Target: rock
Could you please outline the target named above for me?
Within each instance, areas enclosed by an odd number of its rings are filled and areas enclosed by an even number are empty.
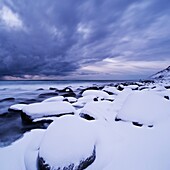
[[[81,89],[80,95],[81,94],[85,91],[88,90],[98,90],[100,89],[96,86],[91,86],[93,87],[88,87],[84,89]]]
[[[87,120],[95,120],[95,118],[87,114],[81,113],[80,112],[79,116]]]
[[[5,98],[0,100],[0,102],[4,102],[7,101],[12,102],[10,101],[15,101],[15,98],[11,97],[7,98]]]
[[[50,92],[48,93],[43,93],[39,95],[39,98],[45,98],[49,97],[58,96],[58,93],[54,92]]]
[[[42,88],[40,88],[35,91],[41,91],[45,89]]]
[[[16,104],[11,106],[10,105],[9,110],[18,111],[22,111],[22,109],[27,105],[25,104]]]
[[[54,117],[52,116],[59,117],[68,114],[73,114],[75,113],[75,109],[70,103],[66,102],[62,102],[58,101],[59,102],[46,102],[36,103],[30,104],[26,106],[22,109],[21,117],[24,122],[28,122],[29,123],[33,121],[34,119],[46,117]]]
[[[96,138],[94,129],[93,124],[87,123],[89,122],[85,120],[78,117],[72,116],[65,116],[63,117],[58,119],[53,122],[48,128],[41,142],[38,157],[38,169],[41,170],[50,170],[54,169],[71,170],[81,170],[85,169],[90,166],[95,161],[96,157],[96,148],[95,144],[96,142]]]
[[[59,90],[57,89],[56,91],[58,94],[64,97],[76,97],[76,95],[72,89],[68,87],[65,88],[61,90]]]
[[[170,112],[169,114],[170,106],[169,101],[164,99],[163,97],[157,94],[157,92],[151,91],[137,91],[139,92],[134,92],[129,95],[126,100],[124,104],[117,115],[117,119],[118,117],[124,121],[134,122],[132,123],[136,125],[141,125],[143,124],[148,126],[149,125],[153,125],[157,124],[162,121],[167,119],[170,118]]]
[[[51,87],[50,86],[49,90],[57,90],[57,88]]]

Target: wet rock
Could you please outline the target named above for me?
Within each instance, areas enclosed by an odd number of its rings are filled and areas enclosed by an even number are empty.
[[[48,93],[43,93],[38,96],[40,98],[46,98],[56,96],[58,96],[58,93],[56,92],[50,92]]]
[[[41,91],[45,89],[42,88],[38,88],[40,89],[36,89],[36,91]]]
[[[15,98],[11,97],[7,98],[5,98],[0,100],[0,102],[4,102],[7,101],[12,102],[10,101],[15,101]]]
[[[56,90],[58,89],[54,87],[50,87],[49,90]]]

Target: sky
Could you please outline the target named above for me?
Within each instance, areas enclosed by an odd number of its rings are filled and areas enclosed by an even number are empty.
[[[77,80],[97,80],[146,79],[151,75],[169,66],[170,64],[170,0],[102,0],[4,0],[0,0],[0,80],[12,80],[29,79],[34,80],[38,79]]]

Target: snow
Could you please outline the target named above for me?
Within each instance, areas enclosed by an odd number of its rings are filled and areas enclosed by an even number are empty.
[[[103,88],[103,91],[110,92],[114,94],[119,94],[120,93],[119,89],[118,91],[116,87],[106,86]]]
[[[125,88],[131,88],[133,90],[138,89],[139,86],[137,85],[129,85]]]
[[[170,122],[169,121],[161,123],[156,127],[154,128],[137,128],[133,126],[130,126],[130,124],[122,122],[119,122],[113,126],[114,131],[113,133],[115,141],[118,137],[121,137],[122,139],[116,142],[114,142],[113,148],[114,152],[110,155],[111,159],[110,164],[109,164],[103,169],[106,170],[113,170],[111,169],[122,170],[126,169],[129,170],[169,170],[170,168],[170,163],[169,159],[170,155],[170,134],[166,132],[168,131],[166,130],[170,128]]]
[[[83,97],[77,98],[68,98],[68,101],[76,103],[63,102],[61,97],[48,99],[40,103],[25,105],[18,104],[10,106],[15,110],[21,110],[32,117],[36,121],[47,119],[51,119],[53,121],[46,130],[32,130],[31,132],[25,133],[23,137],[9,146],[0,149],[0,169],[5,170],[37,170],[37,158],[38,154],[48,163],[55,168],[68,166],[72,163],[78,165],[80,161],[85,159],[92,155],[94,148],[95,150],[96,157],[93,163],[85,169],[88,170],[115,170],[170,170],[170,163],[169,159],[170,155],[170,133],[167,132],[170,128],[170,100],[164,98],[164,96],[170,96],[170,90],[165,88],[164,85],[169,86],[170,83],[162,83],[139,84],[144,85],[147,89],[139,91],[137,90],[133,91],[135,85],[125,86],[123,91],[118,91],[115,87],[105,86],[103,90],[106,89],[110,92],[115,90],[114,95],[109,95],[105,92],[100,90],[87,90],[83,93]],[[80,118],[81,113],[88,114],[96,119],[92,121],[90,121]],[[76,113],[73,115],[66,115],[59,118],[53,117],[53,116],[62,113]],[[141,127],[134,126],[131,122],[137,122],[145,125]],[[121,121],[115,121],[115,117],[123,120]],[[81,106],[82,108],[75,109],[74,106]],[[41,118],[44,116],[51,116],[50,118]],[[98,98],[98,101],[94,101],[94,98]],[[107,101],[109,99],[114,99],[114,101]],[[152,129],[148,125],[153,125]],[[106,100],[100,100],[104,98]]]
[[[36,170],[35,167],[35,154],[34,157],[30,158],[31,160],[31,165],[29,162],[29,165],[27,164],[28,165],[26,169],[25,165],[24,156],[26,151],[27,153],[27,148],[31,141],[32,142],[39,142],[41,138],[44,133],[44,130],[32,130],[31,132],[24,134],[23,138],[15,142],[11,145],[7,147],[1,148],[0,149],[0,169],[3,170]],[[28,152],[31,152],[29,149]],[[35,150],[38,148],[34,148]],[[33,167],[35,168],[30,168]]]
[[[94,95],[86,95],[88,96],[81,97],[77,100],[78,101],[72,104],[74,106],[78,106],[83,107],[85,104],[94,100],[95,97],[96,99],[96,96]]]
[[[60,102],[48,102],[36,103],[30,104],[24,107],[22,111],[28,115],[31,116],[32,119],[48,116],[52,116],[62,114],[75,113],[75,109],[70,103],[66,102],[62,102],[58,101]]]
[[[74,97],[64,97],[70,102],[76,102],[78,100]]]
[[[50,102],[63,101],[64,97],[62,96],[54,96],[56,97],[52,97],[44,100],[41,102]]]
[[[86,114],[91,116],[92,117],[96,119],[100,119],[107,120],[107,121],[111,119],[112,120],[114,120],[116,115],[113,113],[115,113],[113,109],[113,105],[114,106],[112,102],[108,101],[102,101],[96,102],[92,101],[94,102],[90,102],[86,104],[83,108],[80,113],[80,115],[82,114]]]
[[[27,104],[17,104],[10,106],[9,109],[17,111],[21,111],[26,105],[27,107]]]
[[[66,167],[70,165],[73,162],[75,166],[79,165],[80,161],[85,159],[92,155],[95,145],[96,141],[96,137],[92,124],[83,119],[80,118],[75,116],[65,116],[58,119],[51,124],[48,128],[41,143],[40,147],[39,156],[43,158],[49,165],[55,169],[59,167],[62,169],[66,166]]]
[[[151,76],[152,79],[159,80],[170,80],[170,66],[165,69]]]
[[[109,94],[103,91],[99,90],[85,90],[82,95],[84,98],[84,96],[93,95],[97,97],[107,99],[109,96]]]
[[[152,91],[143,91],[141,92],[133,92],[133,93],[129,95],[121,109],[117,116],[119,118],[126,121],[138,122],[142,124],[153,125],[159,122],[168,118],[170,118],[170,114],[169,109],[170,111],[170,105],[169,101],[157,94]]]

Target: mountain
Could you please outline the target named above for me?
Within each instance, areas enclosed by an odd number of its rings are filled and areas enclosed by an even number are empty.
[[[163,80],[170,80],[170,66],[165,69],[161,71],[160,71],[157,73],[151,76],[152,79]]]

